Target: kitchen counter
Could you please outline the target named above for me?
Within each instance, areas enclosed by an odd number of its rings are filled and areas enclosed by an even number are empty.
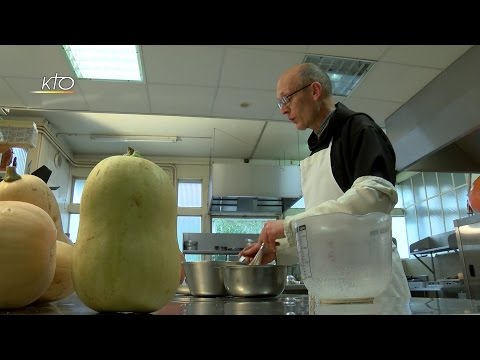
[[[177,294],[171,301],[160,310],[152,314],[159,315],[310,315],[364,315],[420,315],[465,314],[480,314],[480,300],[441,298],[412,298],[408,301],[392,300],[367,304],[320,304],[309,300],[309,296],[304,294],[282,294],[273,298],[238,298],[232,297],[210,298],[200,298],[187,295]],[[0,310],[0,315],[87,315],[98,314],[97,312],[87,307],[74,294],[59,301],[47,304],[32,305],[21,309],[13,310]]]

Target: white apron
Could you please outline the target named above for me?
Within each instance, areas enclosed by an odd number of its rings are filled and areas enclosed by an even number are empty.
[[[316,206],[328,200],[337,200],[344,193],[337,183],[333,175],[330,157],[332,140],[327,148],[322,150],[305,159],[300,162],[302,190],[306,209]],[[384,292],[374,299],[377,300],[382,298],[394,296],[399,297],[410,297],[410,293],[401,261],[396,246],[392,243],[392,279],[391,283]]]

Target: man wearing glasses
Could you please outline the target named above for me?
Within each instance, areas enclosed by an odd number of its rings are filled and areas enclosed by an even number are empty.
[[[266,222],[257,243],[245,248],[240,254],[250,258],[256,254],[262,242],[266,242],[262,263],[268,263],[275,259],[276,243],[288,241],[287,246],[295,248],[295,221],[308,216],[338,212],[354,214],[366,214],[370,212],[390,213],[398,199],[394,185],[396,180],[395,163],[396,159],[393,147],[384,132],[369,115],[352,111],[341,103],[335,103],[330,78],[317,65],[307,63],[293,66],[282,74],[277,83],[278,108],[299,130],[311,129],[312,133],[308,139],[308,145],[311,152],[309,157],[301,161],[302,187],[306,210],[302,213],[279,220]],[[396,246],[392,242],[392,282],[381,296],[410,297],[410,291]]]

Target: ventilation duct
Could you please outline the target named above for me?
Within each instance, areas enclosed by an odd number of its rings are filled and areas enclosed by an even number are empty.
[[[449,172],[480,172],[480,73],[479,69],[480,59],[480,46],[474,46],[451,65],[385,121],[386,131],[391,141],[397,155],[397,170],[402,171]]]
[[[209,208],[212,215],[273,216],[280,215],[301,198],[300,166],[296,165],[281,166],[277,165],[262,165],[261,164],[212,164],[211,169],[209,189]]]

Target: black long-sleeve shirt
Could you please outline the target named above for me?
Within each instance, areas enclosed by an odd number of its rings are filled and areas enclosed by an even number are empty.
[[[325,130],[321,134],[319,139],[313,131],[308,140],[308,145],[312,155],[317,152],[328,147],[332,139],[331,158],[331,164],[334,177],[341,189],[346,192],[357,178],[363,176],[376,176],[384,179],[395,185],[396,173],[395,166],[396,158],[393,146],[384,132],[369,115],[352,111],[341,103],[337,103],[335,112],[333,113]]]

